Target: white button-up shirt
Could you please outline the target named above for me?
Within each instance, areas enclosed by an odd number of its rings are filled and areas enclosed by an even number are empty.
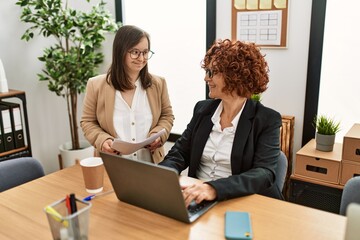
[[[231,164],[230,160],[233,143],[234,138],[239,119],[245,105],[245,103],[239,112],[232,121],[232,126],[225,128],[221,131],[220,119],[220,115],[223,109],[223,105],[221,101],[211,119],[214,125],[204,148],[199,168],[197,171],[197,177],[204,181],[209,181],[227,177],[232,175],[231,168]]]
[[[150,107],[146,92],[142,87],[139,78],[135,83],[136,89],[133,98],[131,107],[129,106],[123,98],[120,91],[116,91],[115,104],[113,118],[114,125],[117,135],[116,137],[128,142],[139,142],[145,140],[150,130],[151,125],[153,116]],[[151,154],[149,150],[143,148],[132,154],[128,155],[123,155],[133,159],[146,161],[151,162]]]

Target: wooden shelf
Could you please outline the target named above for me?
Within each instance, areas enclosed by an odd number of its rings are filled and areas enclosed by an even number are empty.
[[[20,100],[21,102],[22,117],[23,121],[23,126],[24,134],[26,134],[25,143],[25,147],[18,148],[3,152],[0,153],[0,161],[6,160],[19,157],[32,156],[31,148],[30,135],[28,120],[26,102],[26,95],[24,91],[9,89],[9,92],[1,93],[0,94],[0,101],[10,98],[16,98]]]

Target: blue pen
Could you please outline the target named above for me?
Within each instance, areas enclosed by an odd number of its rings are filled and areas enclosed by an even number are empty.
[[[109,190],[111,191],[104,192],[97,194],[93,194],[88,196],[84,198],[83,197],[83,201],[90,201],[96,197],[103,196],[114,192],[114,190]]]
[[[90,195],[84,198],[83,201],[90,201],[97,195],[94,194],[92,195]]]

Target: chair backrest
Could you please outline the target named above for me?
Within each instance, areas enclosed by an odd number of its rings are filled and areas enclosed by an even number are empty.
[[[346,221],[345,236],[344,240],[359,240],[360,232],[360,227],[359,229],[360,223],[360,204],[354,203],[349,203],[349,204],[346,210],[346,215],[347,219]]]
[[[4,191],[11,188],[41,177],[45,175],[43,168],[41,164],[38,160],[31,157],[23,157],[21,158],[11,159],[0,162],[0,192]]]
[[[354,177],[348,180],[344,186],[342,196],[341,198],[340,209],[339,213],[342,215],[346,215],[346,210],[349,204],[352,203],[359,203],[360,205],[360,176],[356,176],[358,177]]]
[[[281,192],[283,189],[287,174],[288,166],[288,161],[286,155],[281,151],[280,150],[279,160],[278,158],[278,163],[276,171],[276,178],[275,182]]]

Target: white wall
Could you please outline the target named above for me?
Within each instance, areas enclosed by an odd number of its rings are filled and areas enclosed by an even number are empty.
[[[206,0],[183,0],[176,6],[176,10],[162,11],[162,9],[173,9],[173,2],[166,0],[122,0],[123,6],[123,23],[133,25],[139,26],[150,34],[151,42],[151,48],[155,53],[153,57],[149,60],[149,71],[153,74],[159,75],[165,78],[167,83],[170,98],[175,118],[173,127],[171,132],[178,134],[182,133],[186,127],[192,116],[193,108],[197,101],[204,99],[206,94],[205,87],[206,85],[204,80],[205,74],[204,70],[200,66],[200,62],[206,51]],[[142,8],[138,8],[139,4]],[[191,8],[187,7],[191,4]]]
[[[26,93],[31,142],[33,156],[41,161],[47,174],[59,169],[58,158],[58,146],[63,143],[70,140],[70,135],[67,117],[66,100],[49,91],[47,87],[47,82],[40,82],[36,74],[41,72],[42,64],[37,58],[42,55],[43,49],[51,44],[51,39],[45,39],[41,36],[36,36],[28,42],[20,40],[22,35],[27,27],[24,23],[20,22],[21,8],[15,4],[16,1],[0,1],[0,54],[6,73],[9,88],[25,91]],[[106,56],[102,69],[106,67],[111,60],[112,36],[109,36],[104,46],[104,52]],[[88,5],[86,1],[68,1],[71,5],[76,4],[76,8],[88,9]],[[115,16],[115,1],[108,1],[107,7],[112,15]],[[81,109],[82,95],[79,100],[79,114],[81,114]],[[97,0],[92,0],[91,3],[95,3],[100,2]],[[80,128],[80,135],[83,135]]]
[[[326,17],[324,35],[324,40],[319,99],[318,115],[324,114],[332,118],[336,121],[340,121],[340,125],[341,131],[336,136],[336,142],[343,142],[343,137],[350,129],[354,123],[360,123],[360,93],[359,95],[360,83],[359,78],[356,74],[359,67],[359,60],[360,50],[359,41],[360,29],[357,24],[359,20],[357,9],[358,10],[360,6],[360,2],[356,0],[345,0],[341,1],[327,1],[326,10]],[[338,15],[342,13],[346,13],[346,18]]]
[[[5,67],[9,88],[26,91],[29,122],[33,156],[37,158],[43,163],[46,173],[58,170],[58,146],[64,142],[70,139],[66,114],[66,107],[65,100],[48,91],[46,82],[39,82],[36,73],[41,71],[42,65],[36,58],[42,54],[43,48],[49,45],[50,40],[45,40],[41,37],[36,37],[28,43],[19,39],[27,27],[19,20],[20,8],[12,1],[0,1],[0,56]],[[311,0],[293,0],[290,5],[289,14],[288,49],[263,49],[270,67],[270,83],[269,88],[262,97],[264,104],[277,110],[282,114],[295,116],[295,130],[294,153],[300,148],[302,135],[303,116],[307,67],[311,5]],[[230,38],[231,26],[230,4],[232,0],[217,0],[217,38]],[[111,48],[113,36],[108,36],[104,49],[106,60],[101,69],[106,69],[111,58]],[[192,96],[182,92],[171,90],[172,97],[191,98]],[[115,9],[113,1],[107,1],[109,10],[114,15]],[[80,3],[76,1],[79,6],[86,6],[86,1]],[[193,106],[184,106],[184,108],[192,110]],[[183,57],[185,62],[188,58],[179,54],[179,58]],[[81,114],[81,103],[79,111]],[[188,17],[185,12],[184,17]]]

